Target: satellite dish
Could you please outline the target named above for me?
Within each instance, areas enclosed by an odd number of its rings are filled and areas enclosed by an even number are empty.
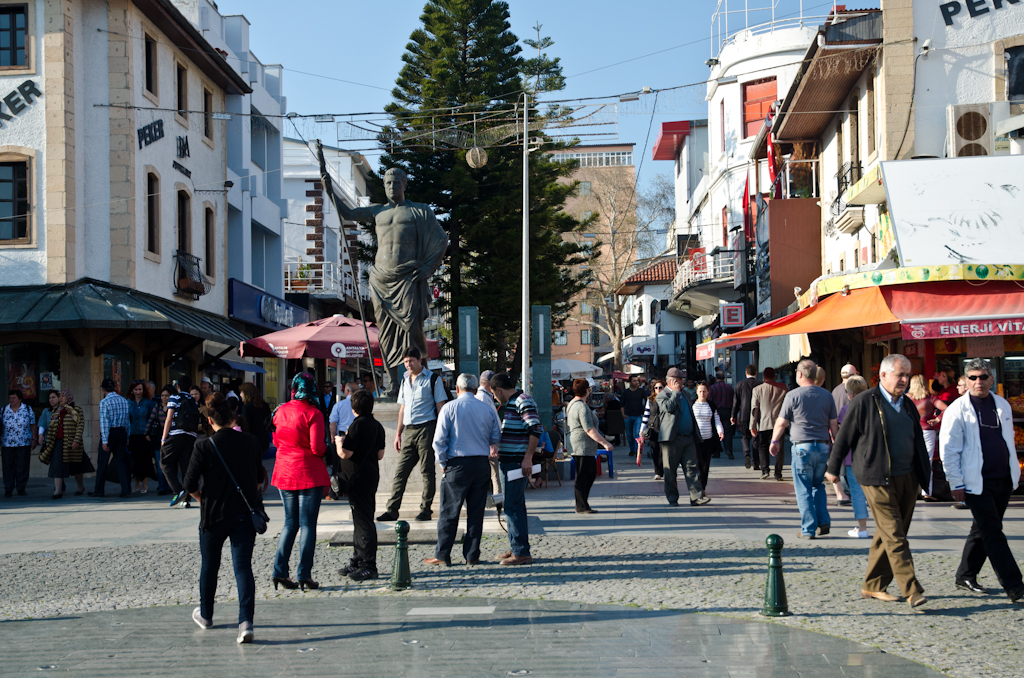
[[[487,162],[488,157],[486,151],[482,148],[475,146],[468,151],[466,157],[467,162],[471,168],[478,169],[484,166]]]

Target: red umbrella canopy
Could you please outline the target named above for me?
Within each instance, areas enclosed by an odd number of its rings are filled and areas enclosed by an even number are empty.
[[[612,377],[615,379],[628,380],[630,375],[619,371],[612,372]]]
[[[361,321],[341,316],[335,316],[306,323],[241,342],[240,355],[256,357],[274,357],[292,359],[307,357],[323,359],[346,358],[367,358],[366,341]],[[378,339],[379,330],[374,323],[365,323],[368,336],[373,357],[381,357]],[[436,341],[428,340],[428,355],[433,358],[439,357],[439,347]]]

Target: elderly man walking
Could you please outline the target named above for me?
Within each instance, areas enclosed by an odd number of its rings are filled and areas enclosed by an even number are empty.
[[[978,593],[989,593],[976,580],[987,557],[1000,584],[1012,602],[1024,604],[1024,581],[1002,528],[1003,517],[1011,495],[1019,483],[1020,469],[1015,453],[1013,415],[1010,403],[991,391],[993,384],[991,368],[986,360],[975,358],[967,363],[964,369],[970,391],[951,403],[943,414],[939,436],[942,463],[955,500],[965,502],[973,515],[973,521],[955,578],[956,587]]]
[[[500,404],[498,415],[501,425],[501,436],[498,447],[499,462],[504,495],[504,511],[507,519],[510,550],[499,557],[502,565],[519,565],[533,563],[528,537],[528,524],[525,500],[526,483],[532,472],[533,456],[539,442],[543,429],[534,398],[515,388],[510,375],[501,373],[491,379],[492,390]],[[522,477],[509,479],[509,471],[522,470]]]
[[[700,481],[697,448],[698,429],[690,402],[683,391],[683,376],[680,370],[673,367],[666,374],[667,386],[656,397],[660,415],[659,441],[662,449],[664,472],[664,485],[666,498],[670,506],[677,506],[680,494],[677,483],[677,468],[682,465],[691,506],[707,505],[711,498],[704,496],[704,489]]]
[[[130,409],[129,402],[117,392],[115,382],[107,377],[100,383],[105,397],[99,402],[100,448],[98,453],[96,479],[93,492],[87,494],[91,497],[104,497],[106,480],[105,475],[108,464],[112,456],[121,487],[120,498],[131,498],[131,486],[130,481],[131,463],[127,448],[128,432],[130,425]]]
[[[860,374],[854,365],[848,363],[841,368],[841,374],[842,382],[833,389],[832,394],[833,399],[838,413],[845,406],[850,400],[846,387],[847,382],[850,377]]]
[[[891,354],[882,360],[879,370],[879,386],[861,393],[850,403],[829,457],[826,478],[835,483],[847,452],[851,452],[853,472],[864,492],[876,524],[876,531],[869,550],[868,565],[861,596],[890,602],[900,600],[885,590],[894,577],[912,609],[927,602],[916,576],[907,536],[920,488],[928,479],[930,465],[916,407],[905,393],[911,374],[910,360],[899,354]]]
[[[801,530],[797,537],[804,539],[814,539],[817,533],[823,536],[830,532],[830,519],[827,508],[827,492],[823,484],[831,442],[838,429],[836,409],[830,393],[816,384],[819,368],[813,361],[806,359],[797,364],[796,373],[798,388],[786,394],[772,433],[770,453],[778,458],[783,454],[782,437],[789,426],[792,445],[792,467],[794,487],[801,516]]]
[[[771,460],[770,444],[773,438],[773,430],[788,391],[785,385],[775,381],[775,369],[767,366],[763,371],[763,382],[754,388],[751,399],[750,410],[749,432],[754,441],[754,466],[761,471],[761,480],[769,479],[771,472]],[[774,474],[777,481],[783,481],[784,450],[780,447],[779,454],[775,457]]]
[[[709,399],[715,406],[720,416],[724,432],[722,440],[722,447],[729,459],[734,459],[733,444],[734,427],[730,415],[733,409],[735,400],[735,392],[732,386],[726,382],[726,374],[720,370],[716,372],[716,382],[710,386]],[[712,457],[721,456],[716,453]]]
[[[423,561],[427,564],[451,566],[451,549],[455,542],[461,508],[465,503],[467,511],[467,524],[463,545],[463,554],[467,565],[479,565],[485,504],[490,482],[489,458],[492,446],[497,444],[501,437],[501,426],[494,407],[477,399],[478,381],[476,376],[463,373],[456,379],[457,397],[441,409],[432,443],[436,458],[444,473],[441,483],[441,506],[437,529],[438,539],[434,556]]]

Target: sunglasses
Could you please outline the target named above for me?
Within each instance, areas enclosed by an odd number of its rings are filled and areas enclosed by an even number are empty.
[[[655,386],[654,389],[655,391],[659,391],[663,389],[665,387],[658,385],[660,386]]]
[[[989,374],[983,374],[979,375],[967,375],[967,379],[971,381],[975,381],[979,379],[983,381],[987,381],[992,376]]]

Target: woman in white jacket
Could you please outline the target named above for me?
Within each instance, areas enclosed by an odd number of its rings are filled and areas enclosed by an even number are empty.
[[[1020,468],[1016,457],[1011,407],[1005,399],[991,392],[993,379],[988,361],[973,358],[964,366],[969,388],[967,393],[951,403],[943,414],[939,435],[941,459],[954,499],[966,503],[974,518],[956,575],[956,587],[978,593],[988,593],[977,581],[978,574],[987,557],[1010,601],[1024,604],[1024,581],[1002,529],[1002,520],[1011,495],[1019,483]]]

